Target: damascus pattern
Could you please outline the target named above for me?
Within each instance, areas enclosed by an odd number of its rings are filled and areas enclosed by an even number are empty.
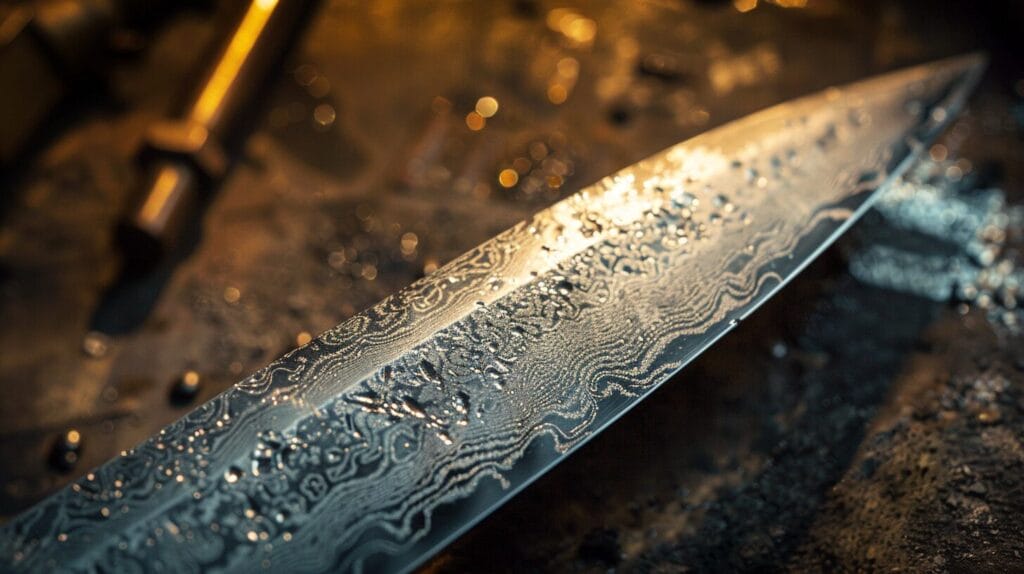
[[[417,565],[623,413],[734,326],[802,268],[868,207],[876,189],[907,166],[911,158],[958,110],[983,67],[980,57],[971,56],[914,68],[780,105],[691,139],[605,179],[511,229],[249,377],[202,407],[13,520],[0,531],[0,569],[15,571],[252,571],[262,568],[294,572],[406,570]]]

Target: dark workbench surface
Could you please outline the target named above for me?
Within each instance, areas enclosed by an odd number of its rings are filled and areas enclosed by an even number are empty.
[[[11,515],[182,415],[191,406],[169,399],[175,381],[191,370],[200,376],[199,404],[262,365],[560,197],[673,143],[782,100],[886,70],[975,49],[988,50],[994,62],[956,138],[942,148],[976,186],[999,185],[1013,204],[1024,198],[1024,61],[1017,50],[1024,11],[1008,3],[809,0],[804,8],[749,1],[401,3],[326,1],[260,101],[242,156],[208,208],[195,252],[142,285],[115,286],[118,262],[110,232],[136,177],[131,159],[146,125],[162,114],[216,32],[209,14],[189,13],[167,26],[140,57],[111,67],[109,94],[65,106],[62,128],[38,143],[35,155],[4,173],[0,260],[0,514]],[[1024,352],[1020,333],[973,306],[963,308],[857,282],[846,270],[850,241],[828,252],[792,286],[645,403],[444,552],[427,568],[440,571],[622,570],[663,571],[783,567],[799,570],[1024,570]],[[53,442],[68,427],[81,431],[83,457],[69,472],[59,472],[49,460]],[[484,95],[500,105],[484,127],[467,115]]]

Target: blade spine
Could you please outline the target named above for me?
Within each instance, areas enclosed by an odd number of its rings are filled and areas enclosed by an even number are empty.
[[[569,447],[563,454],[532,474],[518,485],[507,491],[507,495],[495,501],[485,511],[480,512],[449,535],[424,552],[400,572],[406,574],[415,570],[440,551],[491,515],[496,510],[512,500],[517,495],[571,456],[642,402],[684,368],[734,329],[737,324],[732,324],[714,336],[705,340],[690,358],[681,363],[673,372],[644,390],[578,442]],[[873,207],[882,193],[907,171],[912,164],[919,159],[922,150],[915,149],[900,161],[882,185],[870,193],[869,198],[856,209],[851,216],[842,222],[825,241],[821,242],[808,256],[779,283],[771,287],[758,297],[757,301],[747,308],[743,317],[738,320],[742,322],[794,279],[812,263],[869,210]],[[954,105],[962,105],[985,69],[970,68],[974,76],[956,89],[958,100]],[[822,95],[822,91],[806,96],[812,98]],[[531,439],[531,443],[539,439],[544,435],[537,435]],[[761,110],[769,111],[787,102]],[[720,127],[725,127],[735,122],[730,122]],[[682,145],[696,138],[677,144]]]
[[[467,250],[426,277],[418,280],[370,306],[366,311],[384,306],[387,302],[411,293],[450,274],[475,254],[504,237],[516,235],[515,231],[529,225],[540,217],[559,209],[566,209],[577,196],[592,190],[607,191],[599,189],[602,181],[627,174],[659,158],[666,157],[671,151],[702,147],[706,140],[713,140],[745,126],[753,126],[782,117],[780,111],[792,116],[792,107],[814,107],[828,100],[826,95],[837,87],[830,86],[796,98],[772,105],[725,123],[653,153],[581,188],[572,194],[516,223],[483,242]],[[898,69],[876,76],[843,85],[840,89],[845,92],[870,91],[872,86],[892,82],[896,77],[909,73],[923,75],[931,67],[961,64],[972,70],[975,64],[984,64],[987,58],[979,52]],[[462,304],[455,316],[446,321],[433,324],[427,333],[413,340],[404,341],[400,349],[406,350],[390,353],[384,358],[377,355],[365,360],[377,365],[388,364],[403,356],[407,350],[429,340],[431,335],[460,321],[473,311],[473,305]],[[317,407],[334,396],[354,387],[378,370],[371,367],[362,369],[354,376],[346,377],[345,388],[334,387],[324,398],[310,397]],[[601,239],[596,237],[572,253],[567,253],[555,263],[560,263],[589,246],[597,243]],[[358,318],[358,315],[318,335],[316,339],[325,334],[343,329]],[[515,289],[506,289],[490,299],[488,303],[499,300]],[[432,309],[430,315],[441,316],[452,307]],[[516,289],[534,282],[536,277],[525,282],[515,284]],[[299,395],[315,392],[317,384]],[[271,366],[284,357],[279,357],[263,368]],[[482,281],[477,281],[479,287],[485,287]],[[426,319],[422,315],[418,320]]]

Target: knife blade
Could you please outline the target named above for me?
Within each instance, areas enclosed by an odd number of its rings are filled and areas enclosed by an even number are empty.
[[[958,113],[984,68],[984,57],[971,55],[911,68],[785,103],[706,132],[614,174],[517,225],[249,377],[164,430],[15,518],[0,531],[0,561],[6,570],[131,571],[400,571],[412,569],[610,424],[741,321],[793,277],[869,208],[878,190],[905,170],[920,150]]]

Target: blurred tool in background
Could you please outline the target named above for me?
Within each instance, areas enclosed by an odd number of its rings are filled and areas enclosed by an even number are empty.
[[[230,28],[209,58],[202,61],[194,75],[195,83],[186,82],[185,97],[167,119],[156,122],[147,132],[137,157],[141,184],[127,199],[130,207],[117,225],[115,239],[122,258],[120,277],[109,288],[94,311],[92,329],[109,334],[129,332],[145,320],[178,262],[189,255],[199,238],[200,214],[210,191],[223,179],[231,164],[232,152],[249,134],[250,118],[271,72],[277,68],[312,11],[315,0],[254,0],[236,3],[239,15],[231,21]]]
[[[205,192],[222,179],[230,164],[230,151],[247,133],[245,119],[270,72],[277,67],[311,10],[314,0],[255,0],[236,3],[239,13],[213,56],[201,64],[186,96],[173,115],[150,128],[138,156],[143,184],[116,232],[117,244],[123,255],[123,275],[97,310],[97,329],[127,330],[146,317],[148,306],[136,303],[154,300],[163,282],[160,277],[150,277],[140,285],[138,279],[156,268],[176,246],[189,250],[179,239],[196,219]],[[104,69],[115,53],[143,46],[142,34],[179,7],[202,4],[206,0],[142,2],[135,0],[50,0],[10,7],[0,25],[0,109],[5,121],[0,122],[0,167],[17,168],[16,160],[31,153],[31,141],[58,130],[45,128],[64,99],[79,101],[103,84]],[[120,300],[127,297],[138,311],[126,317]]]
[[[201,203],[201,193],[223,177],[229,165],[229,148],[241,138],[245,125],[243,117],[258,90],[283,56],[290,41],[296,34],[314,0],[251,0],[216,57],[209,64],[181,112],[172,119],[156,124],[150,131],[140,157],[147,176],[137,204],[119,228],[118,242],[125,257],[126,271],[130,274],[145,271],[155,265],[178,244],[183,228],[194,218]]]

